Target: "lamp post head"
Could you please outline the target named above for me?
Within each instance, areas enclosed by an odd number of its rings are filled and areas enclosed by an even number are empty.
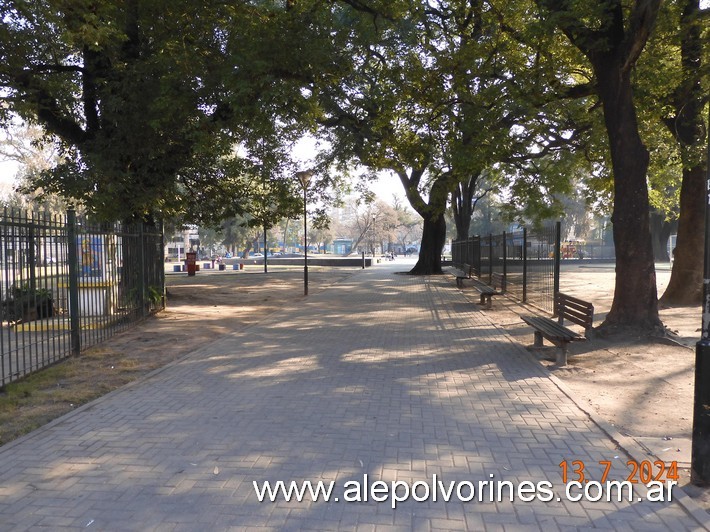
[[[295,175],[299,180],[305,190],[307,188],[310,182],[313,173],[311,170],[308,170],[304,171],[296,172]]]

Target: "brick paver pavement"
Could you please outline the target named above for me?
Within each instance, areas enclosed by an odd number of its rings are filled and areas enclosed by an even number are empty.
[[[584,459],[593,478],[601,478],[600,460],[614,462],[609,479],[626,477],[626,457],[556,386],[530,357],[460,293],[448,277],[417,278],[394,273],[405,268],[395,262],[353,274],[341,283],[297,303],[285,303],[284,309],[246,330],[215,341],[173,365],[78,410],[0,450],[0,530],[205,530],[240,529],[513,530],[606,528],[620,530],[697,530],[698,525],[677,503],[625,502],[570,502],[565,500],[559,463]],[[456,488],[464,498],[470,495],[469,484],[486,481],[551,482],[555,494],[551,501],[487,501],[457,502]],[[366,474],[369,482],[418,482],[417,498],[424,499],[435,474],[445,490],[454,482],[453,499],[445,503],[442,491],[422,502],[375,502],[378,492],[361,502],[344,502],[355,495],[354,480],[363,484]],[[340,501],[258,502],[252,482],[335,480],[332,496]]]

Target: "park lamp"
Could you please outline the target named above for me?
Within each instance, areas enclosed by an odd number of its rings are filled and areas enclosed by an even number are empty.
[[[295,176],[297,177],[301,184],[303,189],[304,215],[304,296],[308,296],[308,278],[307,235],[307,190],[313,173],[309,170],[305,171],[296,172]]]
[[[696,485],[703,486],[710,486],[710,115],[708,119],[706,173],[704,241],[704,270],[701,338],[696,344],[694,386],[694,398],[691,461],[691,482]]]

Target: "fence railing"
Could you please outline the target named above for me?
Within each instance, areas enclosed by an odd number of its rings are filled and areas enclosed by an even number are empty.
[[[452,244],[452,259],[455,264],[469,264],[475,267],[484,281],[490,281],[491,273],[496,272],[505,275],[507,295],[525,303],[529,303],[549,312],[553,312],[555,292],[559,290],[561,224],[558,222],[539,229],[526,229],[494,235],[470,237],[462,240],[454,240]]]
[[[43,213],[29,213],[6,209],[0,213],[0,263],[3,267],[0,283],[0,388],[19,378],[104,340],[150,314],[164,307],[163,236],[161,227],[153,227],[142,224],[96,224],[69,211],[66,216],[54,216]]]

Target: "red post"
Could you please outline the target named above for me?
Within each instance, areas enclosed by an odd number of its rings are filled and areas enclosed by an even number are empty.
[[[194,276],[196,272],[196,260],[197,254],[194,252],[187,252],[186,255],[186,263],[188,276]]]

